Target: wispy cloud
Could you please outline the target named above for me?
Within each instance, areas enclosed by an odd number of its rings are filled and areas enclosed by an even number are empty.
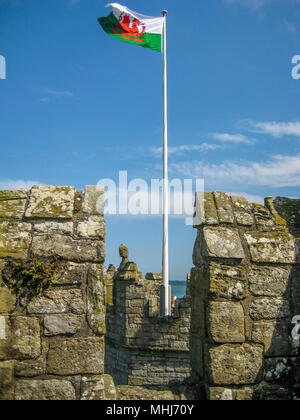
[[[72,97],[73,95],[73,93],[69,91],[62,91],[54,90],[46,88],[42,89],[41,88],[41,92],[45,93],[49,95],[58,96],[65,96]]]
[[[47,103],[51,101],[51,98],[69,97],[73,97],[73,93],[69,91],[65,90],[60,91],[47,88],[38,89],[40,90],[38,91],[44,95],[48,95],[41,98],[40,97],[40,102],[42,102]]]
[[[285,136],[295,136],[300,137],[300,122],[264,122],[246,121],[242,123],[248,127],[249,131],[262,134],[268,134],[274,137],[279,138]]]
[[[220,164],[212,164],[201,161],[190,161],[179,163],[174,163],[170,165],[171,169],[180,174],[189,177],[205,178],[205,182],[213,183],[220,185],[224,188],[235,185],[250,185],[276,187],[296,187],[300,186],[300,154],[293,156],[276,155],[270,157],[268,161],[254,162],[246,162],[226,161]]]
[[[37,181],[25,180],[13,180],[7,179],[5,180],[0,180],[0,190],[7,190],[26,189],[30,189],[32,186],[37,185],[43,185],[43,184]]]
[[[221,149],[225,147],[216,144],[202,143],[203,144],[195,145],[181,145],[176,147],[172,147],[168,149],[168,151],[169,155],[174,154],[181,154],[185,152],[202,152],[212,150]],[[163,150],[162,146],[158,148],[153,148],[152,147],[151,152],[154,156],[159,157],[162,155]]]
[[[218,133],[211,133],[210,135],[212,139],[218,140],[224,142],[240,143],[249,144],[254,144],[257,140],[246,136],[241,134],[236,134]]]
[[[238,4],[242,6],[247,7],[254,10],[258,10],[271,2],[268,0],[222,0],[227,4]]]

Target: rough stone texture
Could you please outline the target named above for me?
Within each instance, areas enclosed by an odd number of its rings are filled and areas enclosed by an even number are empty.
[[[264,345],[264,351],[267,356],[280,356],[284,355],[293,354],[295,350],[292,345],[292,338],[290,332],[291,329],[289,324],[286,320],[284,321],[258,321],[253,324],[252,333],[252,341]]]
[[[196,197],[195,202],[195,212],[194,219],[193,223],[195,228],[201,227],[203,224],[208,225],[218,225],[218,217],[213,195],[210,193],[205,193],[197,192],[195,196]]]
[[[207,351],[206,359],[208,364],[209,383],[217,385],[239,385],[254,384],[260,381],[262,362],[263,350],[262,346],[245,344],[241,345],[231,345],[225,344],[220,346],[209,348]]]
[[[105,284],[105,270],[104,266],[95,264],[91,265],[88,276],[87,291],[87,318],[89,325],[92,330],[96,335],[100,335],[105,334],[106,330],[106,307]]]
[[[203,257],[216,257],[228,259],[242,259],[245,257],[240,238],[237,230],[224,227],[210,228],[212,227],[204,227],[203,232],[201,231],[198,232],[198,236],[195,244],[193,256],[193,260],[195,265],[200,265]]]
[[[42,339],[41,346],[41,354],[38,358],[34,359],[20,360],[16,361],[15,366],[15,377],[35,377],[45,375],[46,371],[46,360],[49,348],[49,344],[46,339]]]
[[[104,342],[103,338],[89,337],[87,338],[70,338],[68,339],[62,338],[51,340],[49,350],[47,364],[47,373],[50,374],[63,375],[90,374],[104,374]]]
[[[105,255],[105,224],[100,209],[104,200],[104,188],[87,187],[84,195],[71,187],[35,187],[30,191],[0,192],[0,399],[131,399],[163,399],[180,400],[193,399],[196,394],[213,400],[300,399],[300,358],[296,343],[291,339],[292,318],[300,313],[299,200],[268,199],[265,206],[250,204],[241,197],[231,197],[222,193],[197,194],[194,222],[198,232],[194,253],[195,266],[188,277],[186,297],[172,301],[172,317],[159,317],[161,274],[150,274],[144,280],[135,263],[129,261],[128,250],[123,244],[120,250],[122,261],[118,270],[111,266],[106,270],[103,264]],[[54,277],[57,282],[34,299],[25,293],[17,299],[3,286],[1,274],[8,256],[18,261],[33,256],[47,262],[51,256],[59,257]]]
[[[201,223],[195,223],[198,233],[194,249],[193,261],[196,266],[191,270],[191,305],[192,309],[190,347],[191,355],[192,376],[194,383],[198,383],[199,394],[211,400],[300,399],[300,361],[298,344],[292,338],[292,318],[300,313],[300,277],[299,273],[300,211],[300,200],[273,198],[266,199],[266,206],[251,204],[241,197],[231,197],[218,193],[213,193],[209,196],[214,199],[215,205],[211,202],[212,210],[217,210],[219,226],[213,227],[204,217]],[[197,199],[195,210],[197,215]]]
[[[93,215],[103,214],[104,208],[104,199],[105,187],[99,186],[86,186],[85,189],[84,199],[82,208],[83,212]]]
[[[288,301],[281,298],[256,298],[253,302],[250,308],[250,315],[252,319],[256,320],[260,320],[264,319],[267,320],[285,318],[290,315],[290,309]]]
[[[44,336],[69,335],[73,335],[77,333],[80,329],[82,324],[82,318],[78,316],[73,316],[67,315],[63,316],[46,316],[44,319]]]
[[[10,354],[11,358],[20,360],[29,359],[34,359],[38,357],[41,353],[40,330],[39,320],[35,318],[23,317],[18,316],[11,318],[11,328],[10,326],[12,332],[10,340]]]
[[[82,209],[83,194],[79,191],[75,193],[74,187],[33,187],[31,191],[0,192],[0,399],[33,400],[81,400],[84,387],[82,377],[93,375],[89,382],[97,387],[96,379],[105,385],[99,399],[110,399],[117,395],[112,379],[104,373],[104,344],[106,297],[106,278],[110,278],[102,264],[105,257],[105,226],[102,214],[97,211],[94,191],[88,192],[85,213]],[[7,262],[6,256],[23,265],[21,260],[34,257],[43,262],[49,261],[49,257],[57,257],[53,275],[55,283],[35,297],[29,295],[26,287],[15,296],[3,283],[2,272]],[[90,397],[94,391],[91,385]]]
[[[61,187],[57,186],[39,186],[31,188],[30,200],[25,215],[28,218],[53,218],[57,219],[66,218],[72,218],[74,209],[74,205],[75,191],[74,187],[65,186]]]
[[[75,400],[76,398],[75,389],[71,382],[66,380],[59,380],[53,379],[49,380],[22,380],[20,379],[16,381],[15,396],[15,400]]]
[[[300,227],[300,200],[286,198],[280,197],[270,197],[265,199],[266,205],[271,212],[277,224],[282,225],[288,225],[294,231]]]
[[[120,400],[138,401],[149,400],[153,401],[158,400],[167,400],[171,401],[176,399],[172,391],[168,390],[163,391],[153,390],[141,387],[135,386],[119,386],[117,387],[119,399]]]
[[[252,213],[252,207],[244,197],[234,196],[231,197],[234,213],[238,225],[245,226],[252,226],[254,221]]]
[[[0,257],[13,257],[18,259],[22,259],[26,258],[31,237],[30,236],[31,225],[27,223],[11,221],[6,220],[4,221],[0,221]]]
[[[234,215],[232,209],[231,201],[229,196],[225,193],[220,192],[216,192],[213,194],[215,200],[218,217],[220,223],[231,224],[233,224],[234,220]]]
[[[230,302],[210,302],[208,310],[207,318],[209,321],[208,329],[209,327],[209,333],[212,339],[216,343],[241,343],[245,341],[244,322],[244,312],[242,307],[240,303]]]
[[[16,296],[6,287],[1,287],[0,285],[0,313],[7,313],[11,312],[15,309],[16,301]]]
[[[41,233],[50,233],[54,232],[62,234],[72,234],[73,232],[73,222],[66,221],[58,222],[51,221],[47,221],[45,222],[35,223],[33,226],[34,231]]]
[[[85,312],[85,306],[81,290],[77,289],[50,289],[45,291],[43,296],[39,296],[32,299],[29,304],[27,308],[29,314],[47,314],[66,313],[70,312],[79,315]]]
[[[211,263],[208,269],[209,283],[209,290],[211,297],[216,298],[241,299],[245,297],[246,289],[246,272],[244,267],[239,265],[231,266],[223,264],[215,263]]]
[[[84,221],[78,223],[76,230],[77,235],[84,238],[99,238],[103,239],[105,236],[105,223],[101,215],[95,215],[90,217]]]
[[[249,387],[240,388],[240,389],[235,388],[235,389],[220,387],[208,387],[207,392],[207,399],[211,400],[212,401],[229,401],[252,400],[254,391],[253,388]]]
[[[105,247],[103,241],[100,242],[88,240],[75,240],[71,237],[59,234],[47,234],[43,235],[33,236],[32,247],[32,251],[35,256],[56,256],[68,260],[80,262],[97,262],[101,263],[104,262],[105,254]]]
[[[256,262],[269,263],[291,263],[295,262],[295,247],[294,238],[289,234],[285,232],[278,232],[275,231],[271,232],[253,232],[245,234],[246,240],[248,244],[251,256],[252,261]]]
[[[8,361],[4,362],[0,362],[0,401],[7,400],[12,400],[14,396],[14,362],[12,361]]]
[[[101,375],[103,376],[84,377],[82,378],[81,387],[81,400],[118,400],[118,393],[113,380],[110,375]]]
[[[291,267],[279,267],[261,266],[256,266],[252,265],[249,275],[249,286],[251,293],[255,296],[266,296],[273,297],[280,296],[284,295],[287,291],[289,285],[291,273]]]

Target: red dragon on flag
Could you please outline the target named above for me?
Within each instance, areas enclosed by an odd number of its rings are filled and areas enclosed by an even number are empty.
[[[143,34],[145,31],[145,24],[136,18],[132,17],[124,12],[120,15],[119,20],[119,25],[116,26],[112,31],[117,35],[121,35],[126,39],[130,40],[134,40],[137,42],[144,42],[144,38],[141,38]]]

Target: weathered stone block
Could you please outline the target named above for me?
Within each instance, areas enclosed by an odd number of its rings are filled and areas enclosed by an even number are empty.
[[[9,400],[13,400],[14,396],[14,362],[12,361],[8,361],[4,362],[0,362],[0,401]]]
[[[71,382],[67,380],[59,380],[55,379],[45,380],[23,380],[20,379],[16,381],[15,394],[15,399],[18,400],[75,400],[76,398],[75,389]]]
[[[73,335],[77,333],[80,329],[82,324],[82,319],[80,316],[61,315],[57,316],[46,316],[44,319],[44,336],[69,335]]]
[[[72,234],[73,232],[73,222],[66,221],[56,222],[52,221],[49,221],[45,222],[36,223],[33,225],[33,229],[35,232],[42,233],[51,233]]]
[[[11,221],[2,221],[0,224],[0,257],[12,257],[22,259],[26,258],[28,249],[30,242],[31,238],[30,234],[31,226],[30,224],[26,223]]]
[[[242,259],[245,257],[240,238],[237,229],[231,229],[224,227],[218,227],[214,228],[210,227],[204,227],[203,231],[198,231],[198,234],[194,248],[193,259],[195,265],[200,265],[202,261],[202,257],[216,257],[228,259]]]
[[[214,302],[210,301],[208,307],[207,314],[208,330],[209,334],[215,343],[241,343],[245,341],[244,320],[244,313],[242,305],[240,303],[230,302]]]
[[[24,215],[26,203],[26,199],[21,200],[20,199],[16,200],[9,200],[1,201],[0,199],[0,218],[7,218],[22,219],[23,215]]]
[[[251,256],[252,261],[257,262],[292,263],[295,261],[295,249],[294,238],[290,234],[283,232],[278,232],[274,231],[272,232],[251,232],[245,234],[245,237],[248,244]]]
[[[103,214],[104,212],[104,203],[105,187],[101,186],[86,186],[85,189],[84,199],[82,209],[82,211],[91,215]]]
[[[7,313],[11,312],[15,309],[16,303],[16,296],[6,287],[0,287],[0,313]]]
[[[300,199],[292,199],[280,197],[269,197],[265,199],[266,205],[269,209],[273,215],[277,224],[287,225],[293,227],[300,227]]]
[[[241,345],[225,344],[220,346],[208,348],[206,352],[206,363],[208,374],[210,384],[219,385],[235,385],[254,384],[260,382],[262,371],[262,360],[263,350],[262,346],[245,344]]]
[[[82,240],[75,240],[71,237],[58,234],[45,235],[37,235],[33,237],[32,246],[32,252],[37,256],[57,256],[66,259],[81,262],[97,262],[101,263],[104,262],[105,256],[105,242],[80,239]]]
[[[76,228],[76,232],[78,236],[85,238],[95,238],[104,239],[106,230],[105,227],[105,222],[102,216],[100,215],[93,215],[86,219],[86,220],[79,222]]]
[[[10,323],[9,318],[6,314],[5,316],[1,315],[0,316],[0,360],[9,360],[13,358],[11,357],[10,356],[10,337],[11,333],[10,328]]]
[[[11,317],[11,329],[10,348],[9,350],[11,358],[19,360],[30,359],[34,359],[40,356],[41,352],[40,327],[39,320],[35,318],[16,316],[18,317]]]
[[[31,191],[29,204],[26,211],[25,216],[29,218],[53,218],[57,219],[68,218],[72,218],[74,209],[75,190],[74,187],[66,186],[39,186],[31,188]]]
[[[234,214],[238,225],[245,226],[252,226],[254,221],[253,219],[252,212],[252,207],[251,205],[244,197],[240,196],[232,196],[231,198],[233,206]]]
[[[29,190],[24,189],[20,189],[18,190],[1,190],[0,193],[0,201],[14,200],[27,199],[29,194]]]
[[[265,355],[270,356],[282,356],[292,354],[295,350],[292,349],[292,340],[290,330],[291,330],[290,325],[287,321],[258,321],[254,322],[252,330],[252,338],[253,342],[258,343],[264,345],[264,351]]]
[[[193,222],[194,228],[199,228],[203,225],[218,225],[218,217],[216,208],[214,198],[212,193],[208,193],[196,192],[195,197],[195,211],[194,218]]]
[[[59,289],[53,288],[45,291],[43,296],[38,296],[33,298],[28,305],[27,310],[29,314],[47,314],[66,313],[70,312],[79,315],[85,312],[85,305],[83,300],[82,291],[79,289]]]
[[[158,390],[149,389],[139,386],[121,386],[123,385],[117,387],[119,398],[117,399],[122,400],[136,401],[149,400],[153,401],[158,400],[165,400],[175,400],[175,395],[171,391],[167,390],[158,391]],[[139,380],[142,384],[143,379]]]
[[[100,335],[105,334],[106,330],[105,318],[106,314],[106,307],[105,284],[105,268],[103,265],[99,265],[93,264],[90,268],[88,275],[87,292],[87,319],[90,327],[96,335]]]
[[[103,375],[101,376],[87,377],[83,377],[81,384],[81,400],[118,400],[117,390],[114,384],[113,378],[109,375]]]
[[[47,374],[65,375],[86,374],[104,374],[104,338],[89,337],[87,338],[71,338],[67,339],[63,338],[59,339],[51,340],[48,356],[47,365]]]
[[[62,285],[81,285],[87,279],[87,275],[90,265],[91,264],[67,262],[65,260],[57,270],[54,275],[55,281],[57,286]]]
[[[291,267],[260,266],[262,265],[256,266],[252,265],[249,274],[249,288],[251,292],[255,296],[269,296],[271,297],[282,296],[287,293],[289,285],[291,278]]]
[[[215,192],[213,193],[215,200],[218,217],[220,223],[233,224],[234,222],[234,217],[231,204],[230,197],[225,193],[219,192]]]
[[[224,264],[214,263],[210,263],[208,270],[209,293],[211,297],[215,298],[238,299],[242,299],[245,297],[246,287],[246,272],[244,267],[240,265],[234,266],[229,266]]]
[[[248,387],[237,389],[218,387],[208,387],[206,392],[207,396],[207,399],[211,401],[245,401],[253,400],[253,396],[254,392],[253,388],[249,387]]]
[[[287,300],[280,298],[270,298],[267,297],[263,298],[258,298],[254,300],[250,307],[250,315],[253,320],[268,320],[285,318],[290,316],[290,308],[289,303]]]
[[[271,214],[268,209],[264,206],[263,205],[254,203],[252,206],[253,206],[253,210],[255,221],[258,227],[262,228],[262,230],[269,230],[271,226],[272,227],[275,226],[275,222]]]
[[[16,361],[15,366],[15,376],[20,377],[34,377],[44,375],[46,372],[46,362],[48,351],[49,346],[48,341],[44,339],[41,344],[42,349],[41,354],[38,358],[30,360],[22,360]]]

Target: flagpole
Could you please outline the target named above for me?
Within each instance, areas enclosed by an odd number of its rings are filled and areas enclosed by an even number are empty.
[[[163,154],[163,247],[162,270],[163,278],[161,292],[161,316],[170,316],[170,307],[169,284],[169,267],[168,244],[168,223],[169,201],[168,174],[168,136],[167,113],[167,48],[166,25],[166,19],[167,11],[163,9],[162,13],[164,20],[163,57],[163,75],[164,119],[164,131]]]

